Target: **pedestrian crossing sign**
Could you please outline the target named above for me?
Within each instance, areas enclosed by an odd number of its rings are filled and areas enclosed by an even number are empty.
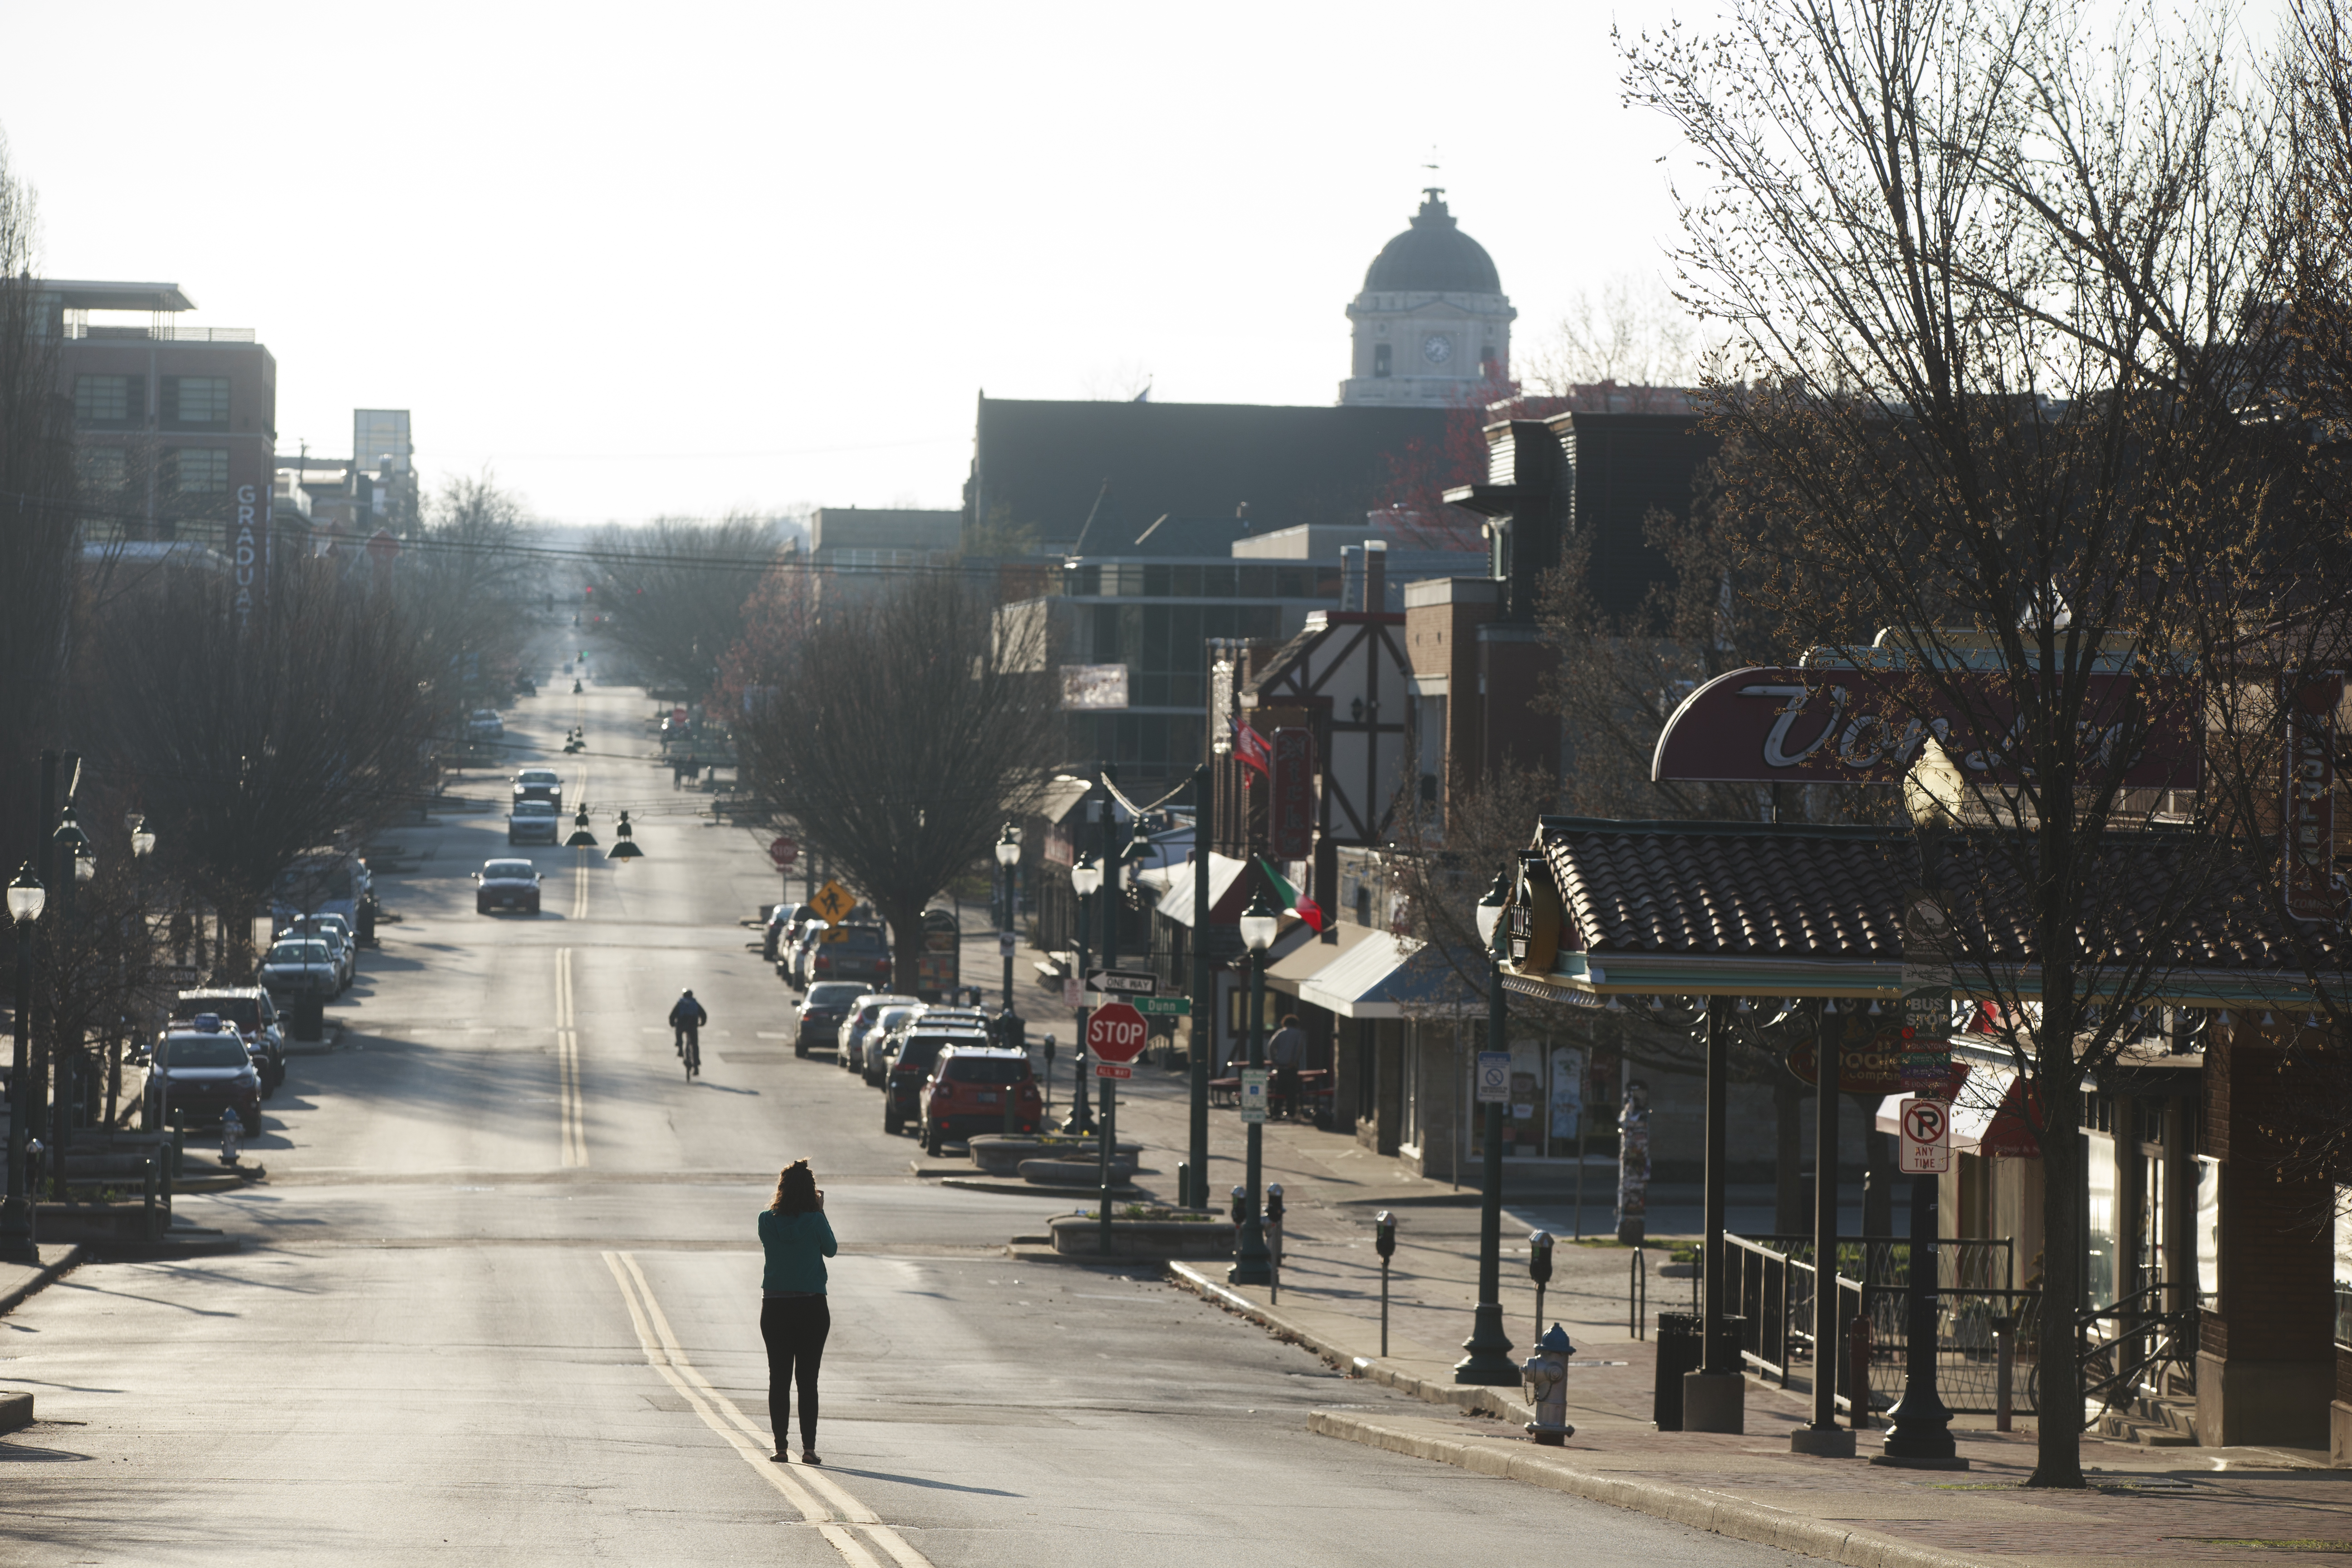
[[[838,882],[829,879],[810,901],[812,908],[823,917],[828,926],[836,925],[854,908],[855,900]]]

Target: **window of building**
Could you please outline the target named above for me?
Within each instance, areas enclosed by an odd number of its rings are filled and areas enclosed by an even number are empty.
[[[167,376],[161,383],[162,404],[161,416],[165,424],[185,426],[226,426],[229,420],[229,378],[222,377]]]
[[[177,448],[172,455],[175,490],[184,495],[205,495],[225,493],[228,488],[228,453],[224,447]]]
[[[76,419],[82,424],[121,424],[132,421],[142,410],[135,410],[132,395],[134,378],[124,375],[82,375],[76,378]]]
[[[1374,378],[1388,378],[1391,376],[1391,345],[1386,342],[1374,344],[1372,374]]]

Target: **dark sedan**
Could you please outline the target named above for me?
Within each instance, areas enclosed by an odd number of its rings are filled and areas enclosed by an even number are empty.
[[[812,985],[798,1010],[794,1051],[796,1057],[807,1057],[812,1048],[835,1048],[840,1026],[858,1000],[869,993],[872,987],[860,983],[831,982]]]
[[[260,1077],[241,1037],[211,1015],[199,1017],[194,1029],[167,1033],[156,1049],[152,1072],[160,1079],[166,1124],[175,1116],[195,1124],[217,1122],[225,1110],[234,1108],[247,1135],[260,1130]]]

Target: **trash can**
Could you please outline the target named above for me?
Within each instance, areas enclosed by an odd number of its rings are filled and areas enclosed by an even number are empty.
[[[1654,1341],[1656,1354],[1654,1391],[1654,1419],[1657,1431],[1679,1431],[1683,1429],[1683,1375],[1700,1369],[1703,1349],[1700,1315],[1684,1312],[1657,1313]]]

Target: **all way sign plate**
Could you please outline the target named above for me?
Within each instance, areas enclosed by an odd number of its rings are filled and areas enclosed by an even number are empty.
[[[1106,1062],[1097,1062],[1094,1068],[1095,1076],[1100,1079],[1128,1079],[1133,1077],[1133,1068],[1127,1064]]]

